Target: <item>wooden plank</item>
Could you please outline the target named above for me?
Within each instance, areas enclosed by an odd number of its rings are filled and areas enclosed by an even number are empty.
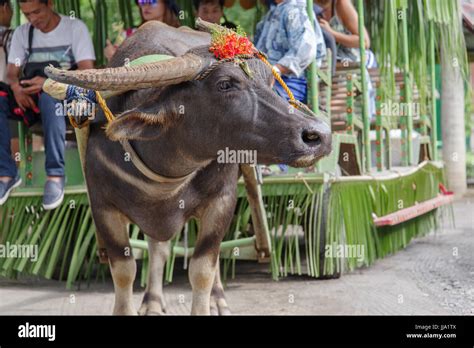
[[[381,217],[377,217],[374,213],[373,216],[373,221],[376,227],[389,226],[393,226],[412,219],[429,212],[439,207],[453,202],[454,196],[451,192],[446,194],[441,194],[437,197],[414,205],[414,206],[408,208],[402,209],[396,212]]]
[[[247,196],[251,210],[252,220],[256,238],[256,244],[257,254],[259,262],[267,262],[270,260],[271,250],[271,243],[265,207],[264,208],[262,191],[257,179],[256,168],[249,165],[243,164],[240,167],[242,172],[247,193]]]

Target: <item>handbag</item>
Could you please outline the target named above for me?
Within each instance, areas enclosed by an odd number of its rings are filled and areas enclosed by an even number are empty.
[[[0,82],[0,98],[7,98],[9,105],[10,112],[7,118],[17,121],[21,121],[28,127],[30,127],[39,121],[40,117],[40,113],[38,109],[33,110],[29,109],[25,110],[21,109],[16,101],[14,94],[10,86],[4,82]],[[20,74],[20,81],[32,79],[37,76],[47,77],[43,69],[51,64],[56,67],[61,67],[58,61],[37,62],[28,62],[32,52],[32,45],[34,28],[31,24],[29,31],[28,42],[28,52],[25,65],[23,67]],[[38,104],[38,95],[31,95],[36,105]]]
[[[35,62],[29,62],[32,52],[32,46],[34,31],[35,28],[30,24],[28,39],[28,52],[26,62],[23,67],[21,75],[20,81],[24,80],[28,80],[38,76],[42,77],[47,78],[47,77],[44,71],[45,68],[50,65],[54,66],[56,68],[61,68],[60,63],[57,61]]]

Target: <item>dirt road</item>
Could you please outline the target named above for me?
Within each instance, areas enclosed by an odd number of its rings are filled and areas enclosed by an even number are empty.
[[[266,266],[248,263],[240,265],[236,279],[229,281],[226,292],[228,301],[234,314],[327,314],[332,315],[355,314],[419,315],[440,314],[474,314],[474,191],[470,190],[470,195],[455,204],[456,228],[445,228],[435,234],[415,240],[404,250],[395,255],[379,261],[372,267],[343,275],[340,279],[316,281],[309,278],[293,277],[276,282],[271,280]],[[93,284],[90,288],[77,291],[67,291],[63,283],[32,279],[13,281],[0,279],[0,315],[11,314],[19,315],[70,314],[111,314],[113,306],[113,284]],[[191,291],[184,271],[176,271],[174,283],[165,287],[165,296],[170,314],[188,314],[190,310]],[[143,290],[138,287],[134,298],[138,309],[142,297]]]

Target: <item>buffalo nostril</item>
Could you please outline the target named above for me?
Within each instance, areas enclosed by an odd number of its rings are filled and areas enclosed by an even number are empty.
[[[322,141],[319,132],[318,132],[314,130],[304,130],[302,134],[302,136],[303,142],[309,146],[316,146],[320,145]]]

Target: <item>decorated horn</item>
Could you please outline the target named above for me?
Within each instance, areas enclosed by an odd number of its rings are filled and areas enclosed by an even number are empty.
[[[97,90],[121,91],[142,89],[154,87],[159,87],[176,84],[191,80],[197,76],[202,70],[208,66],[207,60],[192,53],[188,53],[183,56],[161,61],[134,66],[125,66],[116,68],[94,69],[70,71],[61,70],[50,66],[44,69],[47,76],[53,80],[59,82],[73,85],[88,89]]]
[[[55,81],[50,78],[48,78],[45,82],[43,86],[43,91],[45,92],[54,98],[59,100],[63,100],[67,99],[67,91],[70,85]],[[101,96],[105,99],[109,98],[113,96],[118,95],[125,91],[101,91]]]

